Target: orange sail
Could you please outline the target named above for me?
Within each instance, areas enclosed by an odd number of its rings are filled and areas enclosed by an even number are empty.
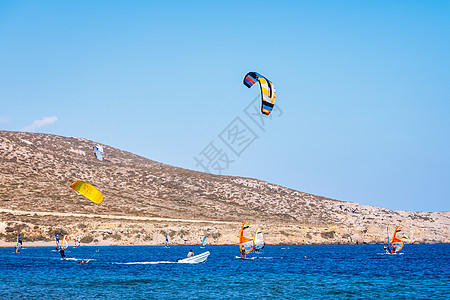
[[[248,221],[244,221],[241,226],[241,228],[239,238],[239,243],[240,249],[242,249],[241,253],[241,257],[242,257],[253,251],[253,238],[249,225]]]
[[[391,244],[391,253],[394,253],[399,251],[402,250],[403,246],[404,246],[403,239],[402,231],[401,226],[397,226],[395,229],[392,239]]]

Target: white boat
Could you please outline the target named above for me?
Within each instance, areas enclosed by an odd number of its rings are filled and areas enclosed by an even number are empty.
[[[205,262],[210,254],[210,252],[208,251],[197,255],[195,255],[184,259],[180,259],[176,261],[179,263],[183,263],[194,264]]]

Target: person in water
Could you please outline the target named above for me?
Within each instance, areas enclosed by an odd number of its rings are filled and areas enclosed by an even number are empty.
[[[61,256],[62,259],[65,260],[66,260],[66,255],[65,257],[64,249],[61,248],[59,252],[60,252]]]
[[[187,255],[187,258],[194,256],[194,253],[191,249]]]

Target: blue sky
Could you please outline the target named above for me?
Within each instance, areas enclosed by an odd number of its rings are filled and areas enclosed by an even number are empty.
[[[168,164],[203,172],[196,160],[215,157],[222,174],[256,178],[317,195],[397,210],[430,211],[449,211],[450,196],[450,3],[446,1],[319,1],[228,1],[216,4],[205,1],[130,1],[0,1],[0,129],[5,130],[39,132],[86,138]],[[258,87],[248,89],[242,85],[243,76],[250,71],[257,71],[272,80],[277,90],[276,109],[261,127],[256,115],[244,113],[260,103]],[[243,132],[239,128],[247,130],[233,141],[233,132]]]

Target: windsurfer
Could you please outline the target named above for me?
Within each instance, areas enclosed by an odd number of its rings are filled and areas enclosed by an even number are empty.
[[[17,233],[17,241],[16,245],[15,250],[16,253],[20,253],[20,249],[22,248],[22,241],[20,237],[19,238],[19,233]]]
[[[191,249],[187,255],[187,258],[194,256],[194,253]]]
[[[241,255],[241,258],[246,258],[245,247],[244,245],[241,245],[240,251]]]
[[[60,252],[61,256],[62,259],[65,260],[66,260],[66,255],[65,257],[64,249],[61,248],[59,252]]]
[[[389,239],[389,232],[387,227],[387,234],[389,248],[388,246],[387,250],[388,254],[395,254],[403,249],[404,246],[403,237],[401,226],[397,226],[394,231],[394,234],[391,241]]]

